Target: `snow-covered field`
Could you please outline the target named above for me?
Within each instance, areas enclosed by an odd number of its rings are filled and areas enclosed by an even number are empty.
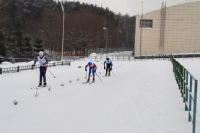
[[[56,77],[55,79],[48,71],[47,74],[47,84],[50,85],[50,92],[48,87],[37,90],[35,89],[38,84],[38,75],[36,70],[30,70],[14,73],[0,75],[0,108],[0,132],[3,133],[192,133],[192,124],[186,120],[188,115],[184,110],[184,105],[172,71],[172,65],[170,61],[161,61],[155,60],[141,61],[114,61],[113,72],[110,77],[102,77],[104,73],[102,61],[96,62],[98,68],[97,73],[103,81],[100,81],[97,76],[95,84],[82,84],[85,80],[86,73],[84,70],[87,61],[72,62],[71,66],[60,66],[48,68]],[[17,105],[12,104],[15,99],[19,102]],[[39,96],[35,97],[36,90]],[[65,86],[61,86],[62,82]],[[70,84],[69,80],[73,81]],[[83,68],[78,68],[80,66]]]

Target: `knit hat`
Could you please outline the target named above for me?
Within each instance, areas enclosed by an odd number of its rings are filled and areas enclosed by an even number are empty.
[[[89,67],[92,66],[92,62],[88,62],[88,65]]]
[[[41,51],[40,50],[39,55],[44,55],[44,53],[45,52]]]

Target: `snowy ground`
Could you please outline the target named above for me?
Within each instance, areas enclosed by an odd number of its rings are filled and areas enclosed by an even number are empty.
[[[187,112],[184,111],[184,106],[172,70],[172,65],[170,61],[150,61],[118,61],[114,62],[114,69],[111,77],[102,77],[104,74],[103,66],[102,62],[95,62],[98,68],[97,73],[103,81],[100,81],[96,76],[96,82],[90,85],[81,83],[85,81],[86,72],[83,70],[87,62],[85,61],[72,62],[71,66],[60,66],[48,68],[56,77],[55,79],[48,71],[47,74],[47,82],[50,86],[52,90],[48,91],[49,87],[43,88],[39,90],[35,88],[38,83],[38,76],[36,70],[23,71],[19,73],[4,74],[0,76],[0,108],[0,132],[3,133],[84,133],[191,133],[192,129],[192,124],[187,121]],[[18,105],[14,105],[13,102],[15,99],[19,101]],[[39,96],[35,97],[36,90]],[[73,83],[68,83],[70,79]],[[59,84],[65,84],[63,87]],[[78,68],[78,66],[82,66],[82,68]]]

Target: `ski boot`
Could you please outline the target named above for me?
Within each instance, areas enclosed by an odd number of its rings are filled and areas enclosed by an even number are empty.
[[[95,79],[93,79],[93,82],[95,82]]]
[[[43,87],[47,87],[45,86],[48,84],[44,83]]]
[[[86,81],[89,82],[91,80],[89,79]]]
[[[38,87],[41,87],[42,85],[42,83],[39,83]]]

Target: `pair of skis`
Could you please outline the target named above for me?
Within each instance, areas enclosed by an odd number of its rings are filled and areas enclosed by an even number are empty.
[[[108,75],[105,76],[105,75],[103,76],[101,77],[109,77],[111,76],[106,76]]]
[[[94,81],[90,82],[86,81],[86,82],[81,83],[83,84],[87,84],[88,82],[90,86],[92,83],[93,85]]]
[[[47,85],[45,86],[37,86],[36,88],[37,90],[40,89],[47,87],[51,87]]]

